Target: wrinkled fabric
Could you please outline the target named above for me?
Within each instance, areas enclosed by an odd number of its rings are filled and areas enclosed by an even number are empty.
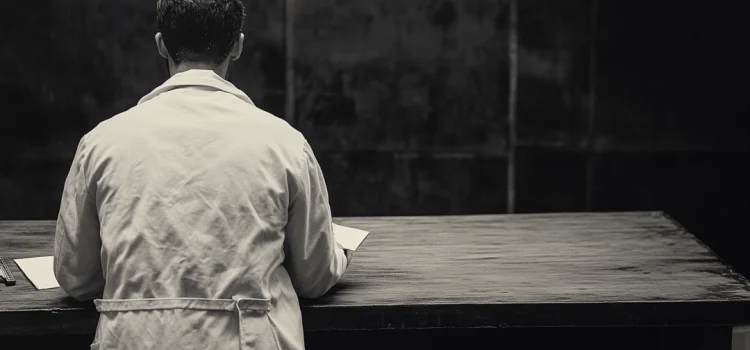
[[[175,75],[142,99],[134,108],[104,121],[81,138],[65,184],[56,229],[54,247],[54,273],[61,287],[76,300],[94,300],[100,316],[92,349],[304,349],[303,330],[298,296],[309,298],[321,297],[337,282],[346,270],[347,261],[343,250],[335,243],[325,180],[313,152],[303,135],[282,120],[257,108],[245,94],[210,70],[192,70]]]

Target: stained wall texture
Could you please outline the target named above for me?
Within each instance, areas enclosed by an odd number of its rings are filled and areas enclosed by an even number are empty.
[[[541,212],[635,210],[666,210],[733,264],[750,273],[736,242],[747,230],[742,219],[748,210],[748,173],[743,164],[748,152],[747,51],[746,5],[740,0],[698,5],[584,0],[523,0],[518,5],[518,74],[516,172],[516,212]],[[232,67],[231,80],[264,109],[282,118],[289,107],[294,107],[289,122],[309,138],[327,178],[334,216],[478,214],[506,212],[509,90],[509,0],[330,0],[308,1],[246,0],[247,12],[245,53]],[[166,79],[165,65],[154,49],[155,1],[42,0],[33,2],[12,1],[1,14],[0,93],[2,124],[0,131],[0,219],[55,219],[63,185],[78,139],[99,122],[125,110]],[[286,82],[287,45],[293,49],[293,90]],[[289,12],[285,3],[297,4]]]

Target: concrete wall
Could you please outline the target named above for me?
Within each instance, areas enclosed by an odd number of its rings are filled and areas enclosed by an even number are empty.
[[[518,7],[519,51],[515,203],[517,212],[608,210],[666,210],[738,267],[748,266],[734,242],[746,229],[742,220],[748,209],[747,171],[742,164],[748,153],[747,63],[743,1],[725,1],[710,5],[674,5],[603,1],[592,12],[593,0],[523,0]],[[508,36],[509,0],[392,0],[300,1],[288,15],[283,0],[247,0],[246,52],[234,66],[231,79],[263,108],[283,118],[293,108],[289,121],[309,138],[324,168],[335,216],[500,213],[507,212],[507,153],[509,74]],[[167,77],[154,47],[155,1],[68,0],[61,1],[10,2],[0,16],[3,33],[0,84],[3,126],[0,131],[0,219],[55,219],[62,185],[79,137],[99,122],[127,109]],[[287,95],[286,42],[293,48],[294,95]]]

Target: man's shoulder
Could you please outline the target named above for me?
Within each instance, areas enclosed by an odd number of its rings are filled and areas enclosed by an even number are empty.
[[[237,127],[261,131],[268,139],[282,141],[278,144],[301,150],[308,143],[304,135],[286,120],[251,104],[243,104],[239,111],[235,110],[239,117]],[[148,102],[136,105],[107,119],[103,120],[87,133],[85,137],[93,140],[98,139],[108,139],[114,134],[121,134],[127,130],[136,130],[147,127],[148,120],[152,120],[165,111],[165,105],[148,101]]]
[[[268,132],[275,132],[297,138],[302,137],[302,134],[296,129],[286,120],[277,116],[258,107],[253,105],[248,104],[244,107],[248,118],[248,121],[262,124],[268,127]]]
[[[243,125],[250,129],[261,130],[267,139],[281,141],[277,144],[291,147],[300,150],[305,145],[307,141],[303,134],[291,125],[288,121],[258,107],[251,104],[246,104],[241,107],[242,110],[240,114]]]
[[[139,112],[134,112],[134,109],[139,109],[140,105],[137,105],[125,111],[118,113],[111,117],[100,121],[88,132],[84,136],[85,139],[95,142],[110,139],[110,134],[118,134],[118,130],[123,131],[122,127],[123,127],[122,123],[127,121],[128,117]]]

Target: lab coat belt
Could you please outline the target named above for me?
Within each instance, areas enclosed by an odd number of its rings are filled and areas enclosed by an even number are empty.
[[[213,311],[270,311],[271,307],[270,299],[250,298],[245,298],[236,296],[231,299],[191,298],[158,298],[136,299],[98,299],[94,300],[94,304],[99,312],[117,312],[170,309],[206,310]]]
[[[267,322],[267,313],[271,308],[270,299],[248,298],[235,296],[231,299],[191,298],[159,298],[137,299],[95,299],[94,303],[98,312],[120,312],[154,310],[177,309],[238,312],[239,318],[239,337],[241,349],[254,348],[246,345],[258,342],[254,329],[261,322]],[[248,318],[242,316],[245,311],[261,311],[263,316],[257,314]],[[274,336],[274,340],[278,349],[278,342]]]

